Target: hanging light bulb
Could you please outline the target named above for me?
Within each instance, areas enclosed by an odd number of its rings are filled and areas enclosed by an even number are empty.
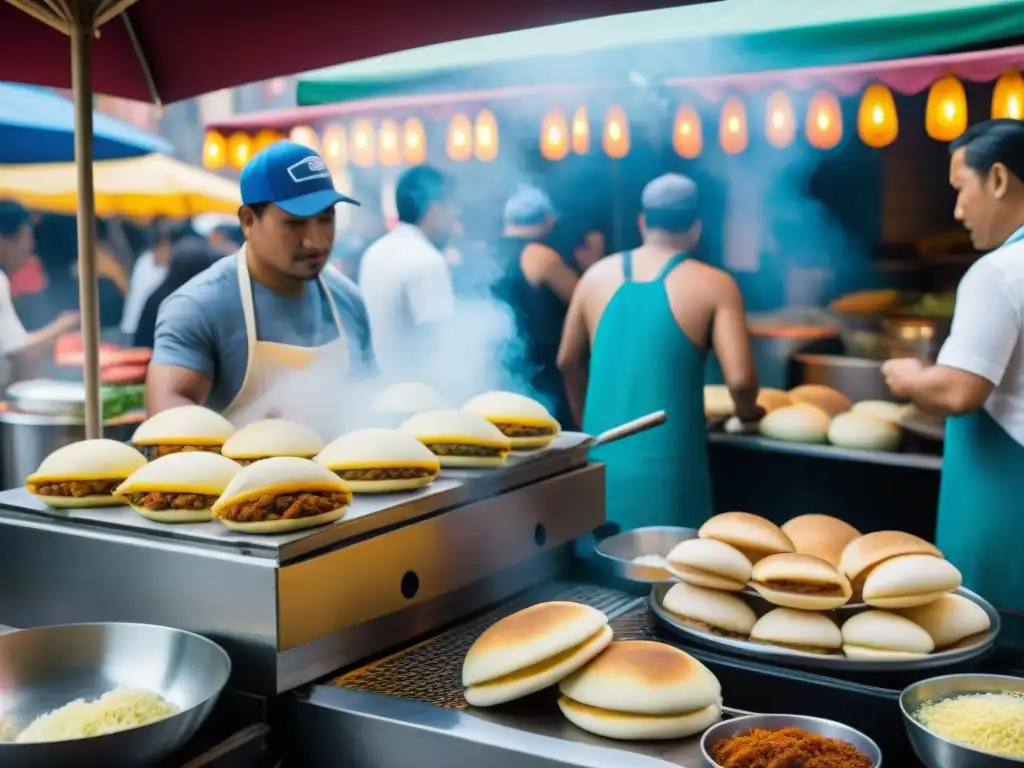
[[[805,130],[808,142],[817,149],[828,150],[837,146],[841,141],[843,134],[843,126],[841,106],[836,96],[828,91],[822,90],[814,93],[809,102],[806,119]]]
[[[572,136],[571,140],[573,152],[581,155],[589,153],[590,149],[590,127],[588,111],[585,106],[581,106],[575,111],[572,122]]]
[[[1024,79],[1018,69],[1010,69],[1003,73],[996,82],[993,93],[991,114],[993,119],[1010,119],[1019,120],[1024,119]]]
[[[499,150],[499,129],[495,114],[489,110],[485,109],[479,112],[475,118],[473,147],[475,156],[478,161],[487,162],[493,161],[497,157]]]
[[[348,148],[345,130],[340,124],[332,123],[325,127],[322,139],[323,156],[326,163],[331,170],[332,174],[345,165],[348,159]]]
[[[788,93],[782,90],[771,93],[766,103],[765,122],[765,136],[768,143],[777,150],[790,146],[795,138],[797,127],[792,101]]]
[[[252,155],[252,140],[249,134],[245,132],[240,131],[232,134],[228,137],[227,144],[227,152],[228,162],[231,167],[236,170],[241,170],[248,162]]]
[[[402,149],[403,161],[409,165],[418,165],[425,161],[426,149],[426,140],[424,127],[422,121],[418,118],[410,118],[403,124],[403,144]]]
[[[862,141],[868,146],[875,148],[882,148],[892,143],[898,136],[898,115],[893,95],[888,87],[880,83],[873,83],[866,88],[861,98],[858,114],[858,133]]]
[[[687,159],[693,159],[699,156],[702,149],[702,128],[699,115],[692,106],[685,105],[679,107],[675,116],[673,132],[673,147],[678,155]]]
[[[320,143],[317,135],[313,128],[306,126],[297,126],[292,128],[289,137],[291,141],[304,146],[316,152],[320,153]]]
[[[277,142],[285,138],[283,134],[275,130],[269,129],[262,129],[255,136],[252,143],[252,155],[257,154]]]
[[[968,113],[965,89],[961,82],[956,77],[948,76],[935,82],[929,91],[926,107],[926,131],[930,137],[938,141],[951,142],[960,136],[967,127]]]
[[[730,97],[723,103],[719,124],[719,141],[724,152],[733,155],[741,153],[747,148],[749,140],[746,109],[744,103],[738,97]]]
[[[453,160],[458,162],[469,160],[473,153],[473,127],[469,118],[464,114],[457,114],[451,120],[448,127],[446,145],[448,156]]]
[[[541,124],[540,147],[543,157],[552,161],[558,161],[564,159],[570,151],[570,143],[569,126],[565,116],[559,109],[552,109],[545,116]]]
[[[397,123],[392,120],[383,120],[380,124],[378,135],[378,159],[380,164],[385,167],[393,167],[399,165],[401,158],[400,131]]]
[[[203,163],[205,167],[214,170],[224,168],[228,161],[228,156],[227,143],[223,135],[216,131],[208,131],[204,137],[203,156]]]
[[[372,167],[376,160],[376,133],[371,122],[365,119],[354,122],[350,129],[350,143],[349,152],[352,162],[359,167]]]
[[[606,116],[603,135],[603,149],[610,158],[621,159],[628,154],[630,147],[630,137],[628,121],[624,110],[618,105],[614,105],[609,110]]]

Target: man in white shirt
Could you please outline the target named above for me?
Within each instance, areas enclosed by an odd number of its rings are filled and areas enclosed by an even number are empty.
[[[387,378],[429,378],[428,371],[435,363],[440,327],[454,317],[455,305],[450,270],[442,252],[458,223],[459,209],[453,198],[454,184],[450,177],[429,166],[417,166],[403,173],[396,186],[396,205],[399,221],[395,228],[368,248],[361,259],[358,282],[366,307],[379,370]]]
[[[947,558],[962,571],[965,585],[1004,609],[1024,610],[1024,558],[1020,557],[1018,527],[1024,514],[1024,238],[1024,123],[1014,120],[992,120],[973,126],[951,145],[950,183],[957,192],[955,217],[965,225],[977,250],[992,250],[973,264],[959,284],[951,332],[933,366],[914,359],[891,360],[882,367],[887,382],[895,396],[908,398],[924,410],[949,417],[947,421],[936,542]]]

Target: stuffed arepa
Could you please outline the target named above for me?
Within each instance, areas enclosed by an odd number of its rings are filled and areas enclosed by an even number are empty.
[[[311,459],[325,447],[325,442],[317,432],[302,424],[283,419],[266,419],[251,423],[235,431],[224,443],[220,453],[244,466],[260,459],[283,456],[290,456]]]
[[[500,466],[504,463],[511,448],[511,441],[497,427],[480,415],[467,411],[450,409],[419,413],[409,418],[402,426],[402,431],[411,435],[428,447],[439,459],[441,467],[483,468]]]
[[[313,459],[343,479],[354,493],[382,493],[415,490],[432,482],[440,473],[440,463],[436,455],[415,437],[399,430],[383,429],[363,429],[346,434],[330,443]]]
[[[118,441],[100,438],[80,441],[61,447],[47,456],[35,472],[26,479],[26,486],[28,491],[49,506],[57,508],[81,508],[122,505],[125,501],[113,495],[113,491],[131,474],[146,464],[146,457],[133,447]]]
[[[496,426],[510,441],[513,450],[527,450],[543,448],[551,443],[560,430],[559,424],[549,412],[540,402],[520,394],[504,391],[492,391],[474,397],[463,405],[463,410],[480,415]]]
[[[150,452],[150,459],[174,453],[198,451],[219,453],[224,443],[235,431],[235,427],[226,419],[214,411],[198,405],[184,405],[158,412],[139,425],[131,439],[133,444]]]
[[[250,533],[282,533],[327,524],[343,517],[351,500],[351,490],[345,481],[325,467],[311,460],[294,457],[274,457],[257,461],[243,468],[231,481],[212,509],[213,517],[229,528]]]
[[[205,522],[212,519],[211,507],[242,468],[239,464],[216,453],[193,451],[169,454],[156,459],[135,471],[115,491],[115,495],[123,499],[140,515],[156,522],[167,523]]]

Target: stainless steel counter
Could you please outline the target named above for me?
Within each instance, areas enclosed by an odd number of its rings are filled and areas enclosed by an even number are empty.
[[[565,434],[548,450],[514,455],[506,469],[447,472],[429,488],[414,494],[357,498],[347,518],[324,528],[282,536],[259,537],[230,531],[216,522],[162,527],[126,509],[62,511],[42,507],[22,490],[0,493],[0,617],[18,627],[87,621],[134,621],[191,629],[219,641],[234,660],[233,688],[264,695],[280,693],[421,635],[546,579],[566,565],[569,543],[604,522],[603,465],[588,465],[582,434]]]
[[[753,435],[736,435],[719,432],[708,432],[709,443],[752,450],[782,453],[833,460],[937,471],[941,471],[942,457],[923,454],[848,449],[824,444],[810,444],[792,443],[769,439]]]

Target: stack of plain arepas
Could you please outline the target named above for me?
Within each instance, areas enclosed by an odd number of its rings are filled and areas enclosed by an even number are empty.
[[[680,582],[669,588],[662,605],[681,624],[709,634],[759,642],[811,654],[844,654],[851,659],[892,660],[906,659],[977,642],[990,628],[989,616],[977,603],[954,593],[961,583],[961,575],[932,544],[904,532],[884,531],[863,535],[845,522],[826,515],[803,515],[780,527],[759,516],[739,511],[714,516],[699,529],[698,538],[680,543],[668,554],[666,568]],[[759,617],[748,598],[752,592],[775,607]],[[836,609],[862,601],[868,609],[846,613],[841,629]]]
[[[813,444],[829,443],[841,447],[864,450],[883,451],[897,450],[901,436],[901,424],[905,406],[883,401],[865,401],[854,404],[845,394],[824,385],[808,384],[799,386],[785,393],[775,390],[762,390],[758,400],[767,413],[758,426],[762,436],[780,441]],[[705,411],[708,418],[732,415],[732,401],[727,389],[707,387],[705,391]],[[742,427],[734,417],[726,423],[726,431],[738,432]]]
[[[474,642],[463,663],[463,681],[467,703],[479,707],[493,706],[516,700],[558,684],[559,690],[558,706],[569,721],[587,732],[613,739],[638,740],[683,738],[701,732],[721,718],[721,689],[718,680],[703,664],[679,649],[661,643],[645,641],[613,641],[613,633],[605,613],[580,603],[555,601],[535,605],[497,621]]]

